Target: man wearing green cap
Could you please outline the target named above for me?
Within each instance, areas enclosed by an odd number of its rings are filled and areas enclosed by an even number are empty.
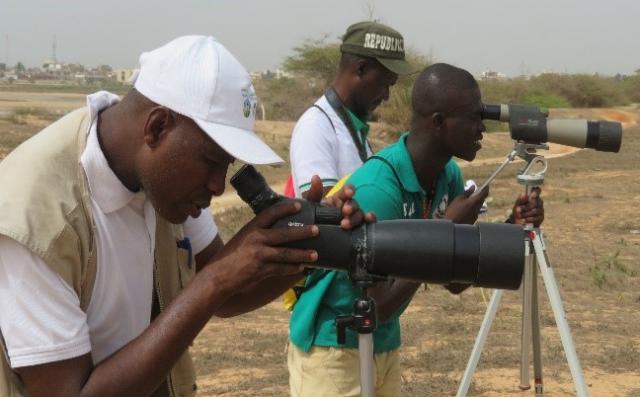
[[[294,192],[297,197],[305,197],[309,190],[311,177],[317,174],[321,179],[325,194],[343,177],[351,173],[362,165],[372,153],[367,137],[369,130],[368,120],[375,109],[389,97],[389,90],[399,76],[418,71],[405,60],[404,43],[402,35],[388,26],[375,22],[360,22],[350,26],[344,35],[340,49],[342,54],[337,74],[333,82],[322,97],[301,116],[294,129],[291,142],[290,155]],[[309,285],[310,280],[318,280],[312,277],[306,280],[304,302],[296,305],[291,321],[291,342],[288,350],[291,396],[313,396],[336,395],[337,390],[348,390],[359,385],[357,351],[335,347],[335,336],[328,344],[320,341],[324,335],[335,335],[320,329],[314,336],[305,333],[307,320],[316,314],[318,304],[335,298],[318,295],[313,291],[324,291],[323,283],[331,283],[330,277],[319,281],[319,285]],[[376,365],[380,374],[386,373],[384,385],[376,391],[380,395],[398,395],[400,384],[399,358],[396,352],[376,354]],[[333,373],[323,370],[329,367],[321,365],[328,360],[334,363],[331,367]],[[317,321],[321,328],[328,323],[330,328],[334,317],[328,322]],[[292,292],[287,292],[285,303],[290,302]],[[306,308],[316,308],[315,313],[307,312]]]
[[[389,89],[396,81],[399,76],[417,71],[405,59],[403,36],[395,30],[383,24],[368,21],[354,24],[349,27],[344,35],[340,49],[342,54],[337,74],[333,82],[322,97],[301,116],[294,129],[290,149],[290,156],[294,191],[297,197],[305,196],[310,186],[309,182],[313,175],[319,175],[325,188],[325,193],[340,179],[360,166],[372,153],[367,137],[369,130],[368,120],[375,109],[389,97]]]

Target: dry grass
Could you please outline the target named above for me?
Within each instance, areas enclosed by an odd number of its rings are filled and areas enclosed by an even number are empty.
[[[640,326],[640,234],[635,208],[640,201],[640,169],[640,128],[630,125],[625,131],[622,150],[618,155],[584,150],[549,160],[549,171],[543,187],[547,218],[544,227],[547,246],[590,394],[594,396],[640,396]],[[479,289],[469,290],[459,297],[452,296],[439,286],[431,286],[426,290],[420,290],[402,319],[403,345],[403,396],[447,396],[455,393],[486,308]],[[288,314],[282,310],[278,301],[264,308],[227,322],[216,321],[209,324],[195,344],[203,396],[279,396],[288,394],[286,365],[283,347],[286,342]],[[521,394],[518,388],[521,303],[518,293],[508,292],[504,297],[479,364],[469,396],[499,396]],[[572,380],[549,303],[541,279],[539,283],[545,389],[550,396],[575,396]],[[489,220],[498,222],[506,216],[516,196],[525,189],[516,182],[517,165],[512,163],[493,184]],[[481,181],[495,169],[495,162],[503,157],[512,146],[505,134],[486,135],[477,163],[482,165],[463,168],[466,176]],[[215,340],[216,349],[233,352],[233,358],[210,364],[201,361],[202,355]],[[251,217],[243,206],[218,213],[218,221],[224,227],[228,219],[239,223]],[[241,374],[253,376],[253,382],[242,380],[235,391],[225,379],[229,371],[240,369]],[[608,117],[601,111],[579,110],[583,117]],[[594,276],[594,268],[603,275],[604,281]],[[230,236],[236,226],[232,227],[223,233]],[[242,330],[256,331],[245,337]],[[570,116],[567,110],[560,117]],[[485,291],[488,300],[491,291]]]
[[[621,152],[616,154],[581,151],[549,160],[550,168],[543,186],[547,219],[544,226],[548,252],[553,265],[573,337],[591,396],[640,396],[640,233],[636,208],[640,201],[640,127],[626,128]],[[280,302],[275,302],[259,310],[233,319],[212,319],[194,343],[193,350],[198,370],[200,396],[281,396],[289,394],[284,348],[287,340],[288,313],[283,310]],[[454,395],[485,310],[480,289],[469,290],[457,298],[438,286],[430,286],[419,291],[402,319],[403,345],[403,396],[445,396]],[[533,395],[532,391],[523,394],[517,389],[521,308],[519,294],[508,292],[504,297],[484,351],[469,396]],[[545,391],[551,396],[570,396],[575,394],[555,323],[543,286],[539,281]],[[515,180],[517,165],[512,164],[493,184],[489,220],[503,220],[514,199],[523,189]],[[18,125],[5,117],[0,120],[0,159],[9,149],[41,128],[30,119]],[[226,239],[252,216],[247,208],[236,203],[218,211],[217,220]],[[288,157],[287,145],[292,123],[266,123],[258,124],[258,129],[283,157]],[[478,160],[499,159],[507,153],[511,144],[505,135],[489,135],[483,142],[484,148]],[[463,168],[465,175],[481,181],[493,171],[495,163]],[[287,168],[274,170],[264,167],[270,184],[280,185],[288,174]],[[606,117],[601,111],[580,110],[585,116]],[[637,118],[640,114],[637,109],[626,111],[624,118],[630,112]],[[379,149],[389,138],[374,142]]]

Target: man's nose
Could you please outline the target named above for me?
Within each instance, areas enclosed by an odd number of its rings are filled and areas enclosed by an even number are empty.
[[[386,87],[383,93],[383,99],[384,101],[388,101],[389,100],[390,92],[390,88],[388,87]]]
[[[207,184],[207,189],[212,192],[214,196],[219,196],[223,194],[225,189],[225,178],[218,175],[214,173],[214,174],[211,175]]]

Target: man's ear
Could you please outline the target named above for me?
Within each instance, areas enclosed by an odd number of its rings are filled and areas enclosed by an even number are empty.
[[[444,116],[442,113],[438,112],[435,113],[434,112],[431,118],[434,127],[438,129],[442,128],[444,124]]]
[[[167,134],[175,125],[176,122],[174,113],[164,106],[156,106],[149,111],[144,127],[144,141],[146,145],[153,148],[157,147]]]
[[[360,77],[364,76],[368,69],[368,65],[366,60],[365,59],[361,59],[356,62],[356,74]]]

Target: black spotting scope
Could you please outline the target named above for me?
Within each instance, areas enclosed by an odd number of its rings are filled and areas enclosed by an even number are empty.
[[[581,148],[590,148],[598,151],[613,152],[618,152],[621,146],[622,132],[622,127],[620,123],[607,121],[594,121],[583,119],[547,119],[548,113],[535,106],[510,104],[483,104],[482,118],[487,119],[508,122],[512,139],[529,143],[540,143],[551,142]]]
[[[339,223],[342,217],[338,209],[324,207],[309,201],[299,200],[303,205],[302,210],[294,215],[280,220],[274,227],[298,226],[316,223],[321,231],[318,236],[287,245],[293,248],[312,249],[318,251],[318,260],[312,267],[347,271],[352,279],[354,275],[368,274],[374,278],[384,277],[399,278],[439,284],[462,283],[483,287],[505,289],[518,289],[522,279],[525,253],[524,229],[517,225],[492,223],[481,223],[477,225],[461,225],[445,220],[392,220],[362,225],[352,230],[346,231],[340,228]],[[231,178],[231,183],[241,198],[257,214],[277,202],[290,199],[275,193],[253,166],[245,165]]]

